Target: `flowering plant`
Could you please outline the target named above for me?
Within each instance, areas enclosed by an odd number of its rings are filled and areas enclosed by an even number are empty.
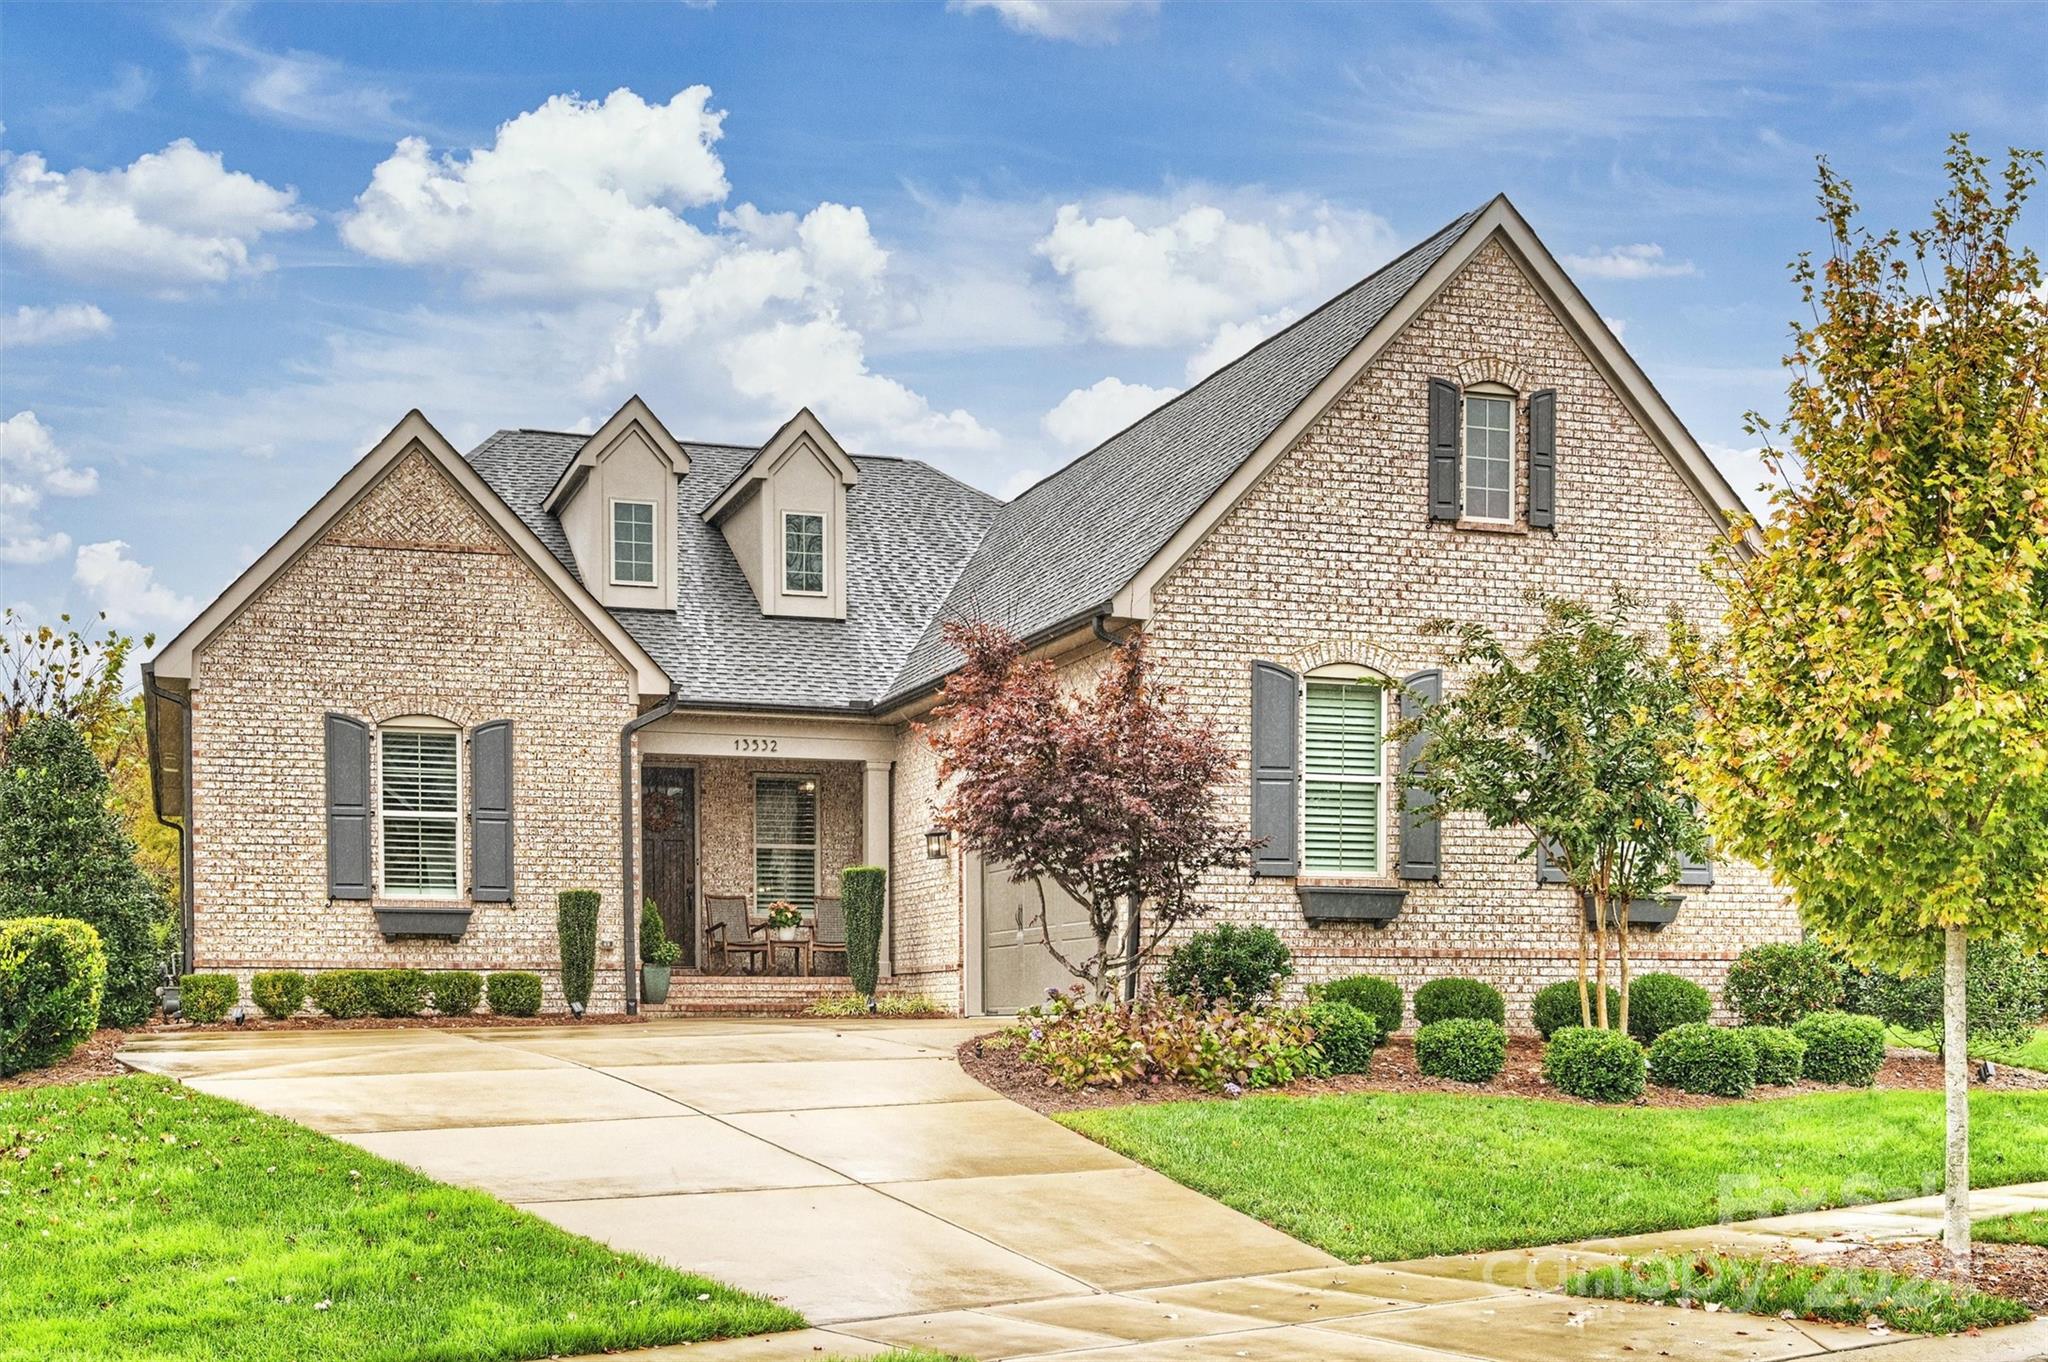
[[[766,924],[770,929],[783,930],[799,927],[802,923],[801,911],[787,901],[776,901],[768,906],[766,913]]]

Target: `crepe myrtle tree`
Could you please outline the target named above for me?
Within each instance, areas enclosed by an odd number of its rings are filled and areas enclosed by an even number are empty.
[[[1997,189],[1963,136],[1954,137],[1946,163],[1949,184],[1926,227],[1907,236],[1860,227],[1850,186],[1822,161],[1818,196],[1829,249],[1818,259],[1803,253],[1791,267],[1812,318],[1793,327],[1787,414],[1781,421],[1748,418],[1784,482],[1751,546],[1731,535],[1713,569],[1728,598],[1724,632],[1709,641],[1678,630],[1702,725],[1695,784],[1733,850],[1770,861],[1810,928],[1864,966],[1943,973],[1946,1096],[1945,1247],[1959,1258],[1969,1253],[1966,1000],[1969,941],[1995,938],[2038,950],[2048,938],[2048,433],[2042,386],[2048,370],[2048,301],[2037,256],[2015,244],[2017,218],[2040,167],[2040,153],[2012,151]]]
[[[1638,602],[1619,592],[1601,609],[1536,592],[1528,598],[1541,617],[1528,647],[1513,651],[1484,626],[1435,621],[1429,631],[1455,640],[1447,665],[1466,682],[1396,730],[1402,740],[1419,733],[1425,741],[1422,760],[1403,773],[1403,787],[1428,793],[1430,816],[1477,813],[1493,828],[1515,828],[1530,839],[1523,858],[1546,854],[1573,890],[1582,1024],[1627,1030],[1629,1002],[1628,903],[1667,887],[1677,878],[1680,855],[1704,855],[1705,826],[1684,791],[1678,767],[1692,740],[1690,711],[1681,679],[1647,637],[1627,627]],[[1607,977],[1610,928],[1616,941],[1620,1016],[1609,1018]],[[1587,904],[1591,904],[1593,976],[1588,978]]]
[[[1142,638],[1115,648],[1092,687],[1065,687],[1050,662],[1028,657],[1014,635],[990,623],[953,623],[945,635],[966,661],[948,680],[923,734],[937,751],[944,798],[938,816],[966,848],[1002,865],[1014,882],[1035,884],[1039,909],[1033,922],[1020,906],[1019,930],[1035,926],[1047,950],[1100,1001],[1109,1001],[1178,926],[1209,911],[1198,890],[1207,871],[1245,865],[1253,845],[1218,810],[1218,787],[1234,763],[1211,723],[1186,715],[1173,692],[1154,679]],[[1047,881],[1084,907],[1095,946],[1092,955],[1072,957],[1053,941],[1047,921]]]

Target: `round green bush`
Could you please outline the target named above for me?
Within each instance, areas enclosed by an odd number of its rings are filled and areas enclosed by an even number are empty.
[[[1325,997],[1311,1004],[1308,1009],[1308,1020],[1315,1033],[1313,1040],[1334,1073],[1361,1074],[1369,1071],[1374,1050],[1382,1038],[1376,1018],[1350,1004]]]
[[[1633,978],[1628,989],[1629,1032],[1647,1046],[1671,1028],[1682,1025],[1707,1022],[1712,1010],[1711,998],[1705,989],[1692,981],[1667,973],[1649,973]]]
[[[99,1021],[108,963],[97,931],[85,922],[67,918],[25,917],[0,922],[0,1078],[47,1066],[67,1057],[78,1043],[90,1035]]]
[[[304,1004],[308,991],[308,980],[304,974],[296,971],[266,971],[253,974],[251,985],[251,999],[265,1016],[274,1019],[283,1019],[296,1014]]]
[[[1802,1076],[1815,1082],[1866,1087],[1872,1085],[1884,1058],[1884,1025],[1879,1019],[1836,1011],[1811,1014],[1793,1025],[1792,1032],[1806,1047],[1802,1062]]]
[[[332,1018],[345,1020],[369,1016],[373,1009],[370,976],[375,972],[361,969],[325,970],[312,976],[309,985],[309,996],[317,1008]]]
[[[542,1005],[542,979],[537,973],[515,971],[492,973],[486,981],[486,996],[491,1012],[505,1016],[530,1017],[537,1015]]]
[[[1213,1002],[1227,1000],[1241,1006],[1270,1000],[1293,971],[1290,953],[1275,932],[1263,926],[1241,927],[1227,922],[1195,933],[1171,953],[1162,971],[1162,991],[1174,996]]]
[[[1575,979],[1551,984],[1538,991],[1533,998],[1533,1020],[1538,1033],[1547,1041],[1559,1030],[1569,1027],[1582,1027],[1586,1024],[1581,1008],[1580,986]],[[1607,989],[1608,1015],[1611,1022],[1619,1017],[1620,993],[1610,985]],[[1597,989],[1589,982],[1585,996],[1597,1006]],[[1593,1018],[1597,1023],[1597,1010]]]
[[[1414,1044],[1418,1067],[1425,1075],[1476,1084],[1488,1082],[1498,1075],[1504,1065],[1506,1052],[1506,1033],[1501,1023],[1491,1020],[1454,1017],[1425,1024],[1417,1031]]]
[[[1373,1017],[1378,1027],[1380,1044],[1402,1025],[1405,1003],[1403,991],[1394,980],[1374,975],[1357,975],[1333,981],[1322,986],[1317,995],[1324,1001],[1348,1004]]]
[[[1775,1026],[1753,1025],[1743,1029],[1757,1055],[1757,1083],[1768,1086],[1782,1086],[1794,1083],[1801,1077],[1806,1046],[1791,1030]]]
[[[1667,1030],[1651,1045],[1647,1059],[1650,1077],[1658,1084],[1697,1094],[1736,1097],[1748,1096],[1757,1082],[1757,1053],[1750,1039],[1740,1030],[1703,1023],[1687,1023]]]
[[[472,971],[437,971],[427,975],[427,989],[436,1013],[443,1016],[467,1016],[475,1011],[483,991],[483,975]]]
[[[1631,1101],[1642,1094],[1645,1080],[1645,1054],[1639,1043],[1619,1030],[1568,1026],[1553,1032],[1543,1052],[1543,1069],[1546,1080],[1561,1092],[1594,1101],[1605,1102]]]
[[[1744,950],[1729,970],[1723,996],[1728,1005],[1745,1024],[1788,1027],[1807,1014],[1839,1008],[1844,996],[1844,967],[1829,949],[1815,942],[1764,944]]]
[[[183,975],[180,980],[180,1008],[183,1015],[194,1022],[211,1023],[221,1021],[235,1005],[239,995],[238,981],[231,975],[215,973]]]
[[[428,983],[425,971],[408,968],[395,968],[367,972],[368,994],[372,1013],[381,1018],[406,1018],[419,1015],[426,1005]]]
[[[1419,1026],[1426,1026],[1443,1020],[1458,1019],[1489,1021],[1504,1027],[1505,1017],[1505,1001],[1500,991],[1477,979],[1453,977],[1426,982],[1414,994],[1414,1015]]]

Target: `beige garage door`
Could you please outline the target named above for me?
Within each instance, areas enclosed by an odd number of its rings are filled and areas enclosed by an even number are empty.
[[[1047,950],[1038,920],[1039,898],[1034,884],[1012,882],[1001,868],[985,864],[981,876],[983,1010],[992,1013],[1011,1013],[1042,1000],[1048,987],[1063,988],[1075,980]],[[1085,907],[1056,888],[1048,884],[1045,902],[1051,937],[1069,959],[1082,959],[1093,953],[1094,942]]]

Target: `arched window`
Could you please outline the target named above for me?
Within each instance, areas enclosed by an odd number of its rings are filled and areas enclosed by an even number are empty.
[[[1365,667],[1338,663],[1309,672],[1303,679],[1302,792],[1302,873],[1377,876],[1384,873],[1386,786],[1385,740],[1387,692],[1385,678]]]
[[[454,897],[460,893],[461,833],[461,731],[455,724],[430,716],[409,716],[384,722],[379,728],[378,803],[383,893],[395,897]]]
[[[1515,393],[1502,384],[1484,383],[1464,389],[1463,516],[1468,519],[1507,522],[1512,521],[1515,474]]]

